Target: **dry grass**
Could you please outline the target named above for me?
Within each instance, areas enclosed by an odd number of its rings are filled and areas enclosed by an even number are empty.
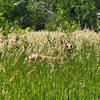
[[[99,43],[100,41],[100,32],[98,33],[95,32],[87,29],[81,30],[79,30],[79,29],[74,32],[68,35],[67,35],[62,32],[62,33],[60,32],[56,32],[42,31],[37,32],[33,31],[28,31],[24,34],[11,34],[7,36],[9,37],[3,37],[1,33],[0,38],[0,51],[3,52],[4,48],[7,47],[8,47],[8,51],[11,48],[15,48],[13,49],[19,48],[19,51],[24,51],[26,48],[26,52],[28,56],[29,55],[32,53],[37,53],[52,56],[62,56],[64,55],[63,50],[64,50],[64,46],[61,45],[60,40],[60,36],[63,35],[64,35],[67,42],[69,39],[73,41],[77,46],[78,49],[81,45],[83,39],[87,39],[91,43]]]
[[[76,30],[76,31],[72,33],[72,35],[71,39],[75,42],[77,46],[80,46],[82,42],[82,40],[86,39],[87,40],[91,43],[96,43],[100,42],[100,32],[97,33],[93,31],[86,29],[82,30]]]

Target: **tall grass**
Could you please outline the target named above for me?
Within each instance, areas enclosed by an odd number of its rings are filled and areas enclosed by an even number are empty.
[[[98,50],[100,45],[98,42],[98,44],[92,43],[85,39],[82,42],[80,49],[74,44],[75,45],[71,52],[70,57],[65,57],[65,59],[61,61],[62,60],[48,61],[49,60],[41,61],[31,61],[29,64],[28,60],[25,60],[28,55],[27,49],[28,50],[30,45],[25,41],[20,45],[17,45],[17,48],[5,48],[3,49],[3,53],[1,54],[0,65],[0,99],[3,100],[54,100],[99,100],[100,98],[100,54]],[[50,50],[56,50],[60,56],[59,51],[63,52],[63,47],[58,50],[58,45],[55,45],[54,49],[53,47],[52,49],[52,42],[55,42],[51,38],[50,42],[48,39],[47,41],[48,45],[51,41],[50,47],[47,45],[44,46],[47,51],[49,47]],[[51,55],[55,54],[55,52],[48,54],[51,52],[46,53],[38,50],[36,51],[42,53],[49,55]],[[24,50],[22,48],[22,44],[23,44]],[[57,56],[57,54],[56,53],[55,57]],[[35,50],[32,51],[36,52]]]

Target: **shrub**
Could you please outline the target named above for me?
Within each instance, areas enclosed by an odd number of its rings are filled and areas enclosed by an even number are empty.
[[[28,7],[27,8],[30,13],[32,27],[34,30],[38,30],[43,29],[45,28],[45,24],[48,22],[48,18],[52,15],[52,13],[49,9],[48,3],[44,2],[33,2],[35,3],[30,2]]]

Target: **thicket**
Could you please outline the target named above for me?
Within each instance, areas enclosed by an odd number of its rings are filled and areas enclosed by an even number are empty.
[[[100,11],[99,4],[100,6],[100,1],[98,0],[87,0],[89,1],[83,0],[51,0],[53,1],[49,0],[0,0],[0,26],[2,30],[3,28],[4,33],[7,34],[11,31],[10,30],[11,27],[20,29],[21,28],[26,29],[24,28],[30,27],[31,29],[38,30],[48,29],[51,30],[58,30],[68,32],[70,32],[74,30],[78,27],[80,26],[83,30],[86,26],[86,28],[93,29],[96,31],[99,31],[99,27],[100,23],[98,23],[96,13]]]

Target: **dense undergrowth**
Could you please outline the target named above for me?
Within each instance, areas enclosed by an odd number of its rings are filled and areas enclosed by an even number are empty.
[[[9,39],[11,36],[8,37],[5,42],[6,42],[4,47],[1,49],[3,49],[0,53],[0,99],[3,100],[5,99],[10,100],[33,100],[31,99],[38,100],[99,100],[100,98],[100,51],[99,53],[100,42],[93,41],[93,42],[84,38],[82,41],[74,42],[73,44],[74,44],[73,48],[69,57],[67,57],[63,55],[66,53],[63,51],[64,47],[60,45],[59,38],[59,34],[61,35],[62,33],[55,33],[53,38],[50,37],[52,33],[46,34],[43,39],[41,38],[40,40],[46,40],[46,45],[43,41],[44,44],[38,45],[38,43],[40,44],[39,40],[37,39],[34,32],[32,33],[31,34],[31,39],[33,35],[33,40],[34,42],[28,40],[24,37],[23,39],[23,34],[18,37],[17,35],[15,39],[16,41],[16,46],[13,42],[13,39],[9,44]],[[50,61],[46,60],[42,61],[39,60],[35,61],[34,60],[30,62],[26,59],[31,53],[39,53],[50,56],[49,55],[57,57],[58,56],[64,56],[65,58],[64,60],[60,60]],[[40,38],[43,32],[38,32],[38,33],[37,37],[39,37],[39,33],[40,33]],[[83,38],[84,36],[84,31],[76,31],[79,32],[83,32]],[[75,43],[77,43],[81,44],[80,47]],[[29,37],[26,34],[27,38]],[[50,52],[50,51],[54,51],[55,52]],[[14,40],[14,35],[13,38]],[[10,45],[11,47],[8,46]],[[57,47],[62,47],[60,48]]]
[[[3,34],[6,35],[12,33],[10,32],[11,28],[18,29],[20,28],[25,29],[28,27],[33,30],[46,30],[59,31],[63,31],[66,33],[72,32],[78,28],[79,27],[81,27],[81,29],[84,29],[85,27],[92,30],[93,29],[96,31],[100,31],[100,19],[97,15],[100,11],[100,6],[99,8],[100,2],[99,0],[96,0],[86,1],[82,0],[80,1],[70,0],[62,0],[64,1],[58,0],[60,1],[52,0],[16,0],[0,0],[0,28],[4,29],[3,30]]]

